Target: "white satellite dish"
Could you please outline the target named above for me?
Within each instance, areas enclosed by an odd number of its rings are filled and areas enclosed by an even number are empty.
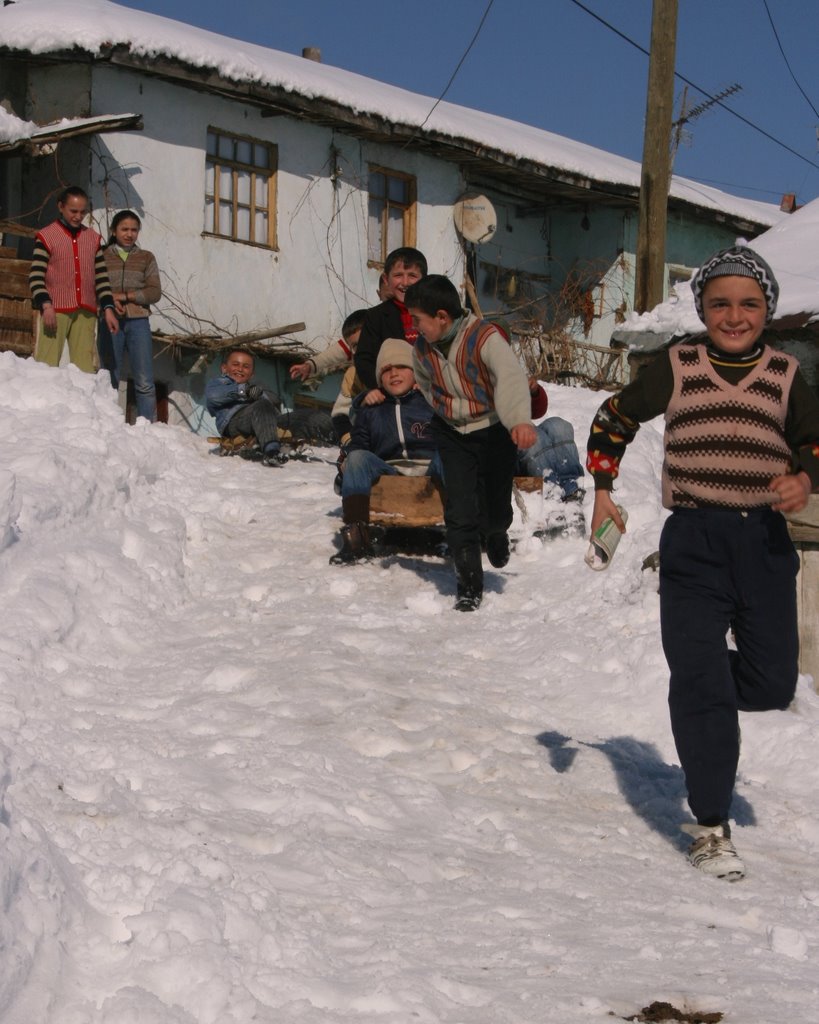
[[[458,200],[453,207],[453,217],[456,229],[465,241],[476,243],[488,242],[493,236],[496,230],[497,219],[494,207],[486,196],[469,194]]]

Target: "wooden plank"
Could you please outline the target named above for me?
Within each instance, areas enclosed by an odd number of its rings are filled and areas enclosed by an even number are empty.
[[[440,488],[431,477],[383,476],[373,486],[370,499],[370,522],[391,525],[426,527],[443,525],[443,503]]]
[[[812,676],[815,689],[819,692],[819,494],[812,494],[809,499],[807,508],[801,512],[787,516],[789,531],[800,559],[800,570],[797,580],[797,604],[800,645],[799,671]]]
[[[429,477],[383,476],[373,485],[370,502],[370,522],[375,523],[417,527],[443,526],[444,520],[442,489]],[[543,481],[540,477],[515,477],[515,485],[520,489],[531,493],[541,490]]]
[[[819,692],[819,544],[809,546],[796,544],[800,560],[800,570],[797,582],[797,595],[800,647],[799,669],[802,674],[812,675],[814,688]]]
[[[521,491],[527,493],[534,493],[541,492],[543,487],[543,477],[519,476],[514,477],[514,485]]]
[[[0,258],[0,296],[12,298],[21,298],[30,299],[30,292],[28,280],[31,263],[26,260]]]

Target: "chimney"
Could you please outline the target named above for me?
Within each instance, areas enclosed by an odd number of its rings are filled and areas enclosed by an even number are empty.
[[[321,50],[317,47],[304,47],[302,51],[302,56],[306,59],[321,63]]]

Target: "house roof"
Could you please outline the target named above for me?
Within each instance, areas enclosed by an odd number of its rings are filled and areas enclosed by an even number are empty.
[[[464,165],[477,176],[486,175],[510,182],[534,195],[557,194],[576,200],[636,203],[640,184],[640,163],[529,125],[428,97],[297,56],[203,30],[157,15],[132,10],[104,0],[17,0],[0,9],[0,50],[55,60],[78,60],[78,52],[88,59],[136,69],[251,102],[274,114],[284,113],[342,128],[355,135],[378,141],[408,143]],[[688,209],[692,214],[726,221],[751,231],[774,224],[783,216],[775,205],[741,198],[674,175],[670,190],[670,205]]]
[[[771,326],[776,330],[788,330],[819,324],[819,199],[815,199],[754,239],[751,245],[771,266],[780,286],[776,316]],[[663,343],[672,337],[703,332],[704,326],[697,315],[690,283],[682,282],[676,286],[668,300],[644,314],[631,314],[615,333],[615,340],[650,348]],[[643,339],[641,335],[651,335],[653,340]]]

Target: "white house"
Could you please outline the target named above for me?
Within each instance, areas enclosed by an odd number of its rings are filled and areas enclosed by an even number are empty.
[[[517,122],[442,102],[429,115],[435,100],[310,60],[231,39],[101,0],[19,0],[0,9],[0,100],[21,119],[38,124],[126,112],[141,119],[143,129],[74,137],[59,143],[56,159],[43,160],[18,149],[0,162],[0,221],[36,226],[53,218],[51,198],[62,184],[87,186],[101,233],[116,210],[130,206],[143,217],[142,243],[157,255],[166,295],[151,319],[155,330],[169,336],[203,333],[223,337],[303,323],[306,327],[274,343],[273,353],[322,348],[336,336],[346,313],[375,303],[378,278],[386,252],[402,243],[422,249],[432,270],[450,275],[460,286],[468,265],[482,310],[501,311],[563,326],[588,341],[605,343],[631,306],[640,168],[637,163]],[[667,260],[672,285],[709,253],[741,233],[751,238],[783,217],[777,208],[674,177],[670,194]],[[466,193],[487,196],[494,211],[495,234],[477,245],[464,241],[453,222],[453,205]],[[174,390],[194,360],[173,346],[157,369]],[[288,386],[282,363],[269,369],[282,393]]]

